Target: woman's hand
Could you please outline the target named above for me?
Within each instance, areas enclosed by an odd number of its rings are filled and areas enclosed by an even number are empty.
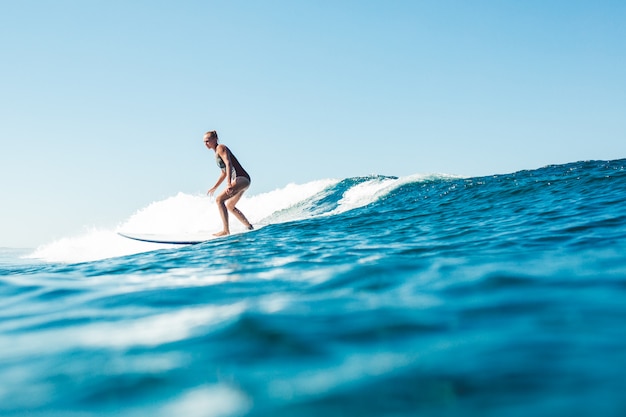
[[[235,189],[236,183],[236,178],[229,183],[225,191],[226,191],[226,194],[230,196],[233,192],[234,187]]]

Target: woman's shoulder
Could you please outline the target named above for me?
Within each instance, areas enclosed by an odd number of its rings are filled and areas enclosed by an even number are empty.
[[[216,150],[220,152],[223,151],[230,151],[230,150],[226,145],[222,144],[218,144],[216,147]]]

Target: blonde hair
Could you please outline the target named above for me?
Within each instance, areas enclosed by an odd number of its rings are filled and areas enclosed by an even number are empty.
[[[209,135],[209,139],[210,138],[216,137],[215,138],[217,141],[218,137],[217,131],[213,130],[214,131],[209,131],[204,135]]]

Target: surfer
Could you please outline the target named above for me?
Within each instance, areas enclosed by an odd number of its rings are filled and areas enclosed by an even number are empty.
[[[246,172],[237,159],[227,146],[218,143],[218,136],[216,131],[209,131],[204,136],[204,143],[208,149],[214,150],[216,157],[216,162],[218,166],[222,171],[216,183],[212,188],[208,190],[207,194],[212,196],[225,178],[227,186],[225,190],[215,198],[223,224],[223,231],[214,234],[214,236],[224,236],[230,234],[228,215],[228,210],[251,231],[253,227],[241,211],[235,207],[245,191],[249,188],[251,181],[249,174]]]

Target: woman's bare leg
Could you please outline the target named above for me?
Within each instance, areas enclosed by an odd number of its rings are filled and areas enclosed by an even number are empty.
[[[214,234],[214,236],[222,236],[229,235],[230,233],[228,217],[228,211],[232,212],[235,217],[240,221],[250,230],[252,230],[252,226],[243,213],[238,209],[235,206],[242,196],[245,191],[249,187],[250,183],[248,179],[244,177],[238,177],[235,181],[235,185],[231,189],[231,193],[227,194],[226,190],[219,195],[216,199],[216,201],[223,225],[223,231]]]
[[[218,208],[223,225],[223,230],[220,232],[214,234],[214,236],[224,236],[230,234],[228,216],[228,212],[225,203],[226,198],[222,198],[225,196],[225,192],[221,193],[216,199],[216,201]]]
[[[235,206],[238,201],[242,195],[243,191],[236,196],[229,200],[226,205],[227,208],[239,221],[245,225],[247,229],[251,230],[254,229],[243,213],[237,208]]]

